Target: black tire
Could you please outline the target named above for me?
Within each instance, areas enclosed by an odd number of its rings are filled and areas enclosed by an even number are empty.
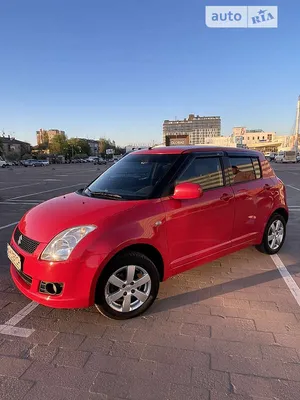
[[[263,239],[261,244],[256,246],[256,247],[260,252],[271,255],[278,253],[282,247],[285,241],[286,233],[286,221],[284,217],[281,215],[276,213],[271,216],[265,228]],[[272,249],[269,243],[268,239],[269,231],[271,226],[275,221],[279,221],[282,223],[283,227],[283,238],[280,244],[276,249]]]
[[[95,299],[95,306],[100,313],[109,318],[119,320],[124,320],[136,317],[145,312],[152,304],[155,300],[158,293],[160,280],[158,271],[154,263],[147,257],[143,254],[138,252],[128,252],[115,257],[106,267],[100,277],[96,288]],[[151,286],[149,294],[147,299],[140,307],[128,312],[119,311],[111,307],[106,300],[105,294],[106,286],[110,277],[117,271],[123,267],[132,266],[140,267],[145,271],[146,271],[150,278]],[[134,299],[134,295],[130,295],[130,299]]]

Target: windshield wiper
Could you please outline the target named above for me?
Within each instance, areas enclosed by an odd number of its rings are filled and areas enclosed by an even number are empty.
[[[95,197],[111,198],[114,199],[121,199],[124,198],[120,195],[107,192],[103,191],[95,191],[97,192],[92,191],[88,188],[87,188],[90,194],[90,196]]]

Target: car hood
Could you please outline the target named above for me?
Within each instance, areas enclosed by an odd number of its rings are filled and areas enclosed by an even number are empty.
[[[88,225],[93,224],[101,228],[109,222],[110,217],[114,217],[118,214],[123,212],[135,206],[136,201],[125,201],[101,199],[87,197],[76,193],[73,193],[54,198],[43,203],[31,209],[24,215],[19,224],[20,231],[26,236],[40,242],[49,242],[55,236],[62,231],[69,228],[81,225]]]

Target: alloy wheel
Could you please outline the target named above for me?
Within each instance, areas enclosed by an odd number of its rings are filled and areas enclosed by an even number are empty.
[[[114,310],[123,313],[127,313],[138,309],[146,302],[149,297],[151,290],[151,280],[150,276],[146,270],[139,266],[133,265],[128,265],[120,268],[111,275],[108,280],[105,287],[105,302]]]
[[[270,249],[275,250],[277,250],[280,246],[281,245],[284,238],[284,226],[281,220],[275,220],[270,226],[268,233],[268,242]]]

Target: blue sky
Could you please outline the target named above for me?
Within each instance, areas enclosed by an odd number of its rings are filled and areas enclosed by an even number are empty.
[[[294,123],[297,97],[300,93],[300,75],[299,28],[300,0],[239,0],[183,0],[50,0],[1,0],[0,5],[0,129],[35,144],[35,130],[55,128],[65,130],[68,136],[97,138],[107,136],[124,145],[131,142],[161,141],[163,119],[183,118],[192,113],[203,115],[220,115],[222,119],[222,134],[229,134],[233,126],[244,125],[252,129],[259,128],[284,134],[290,134]],[[205,5],[279,5],[279,29],[210,29],[205,26]]]

